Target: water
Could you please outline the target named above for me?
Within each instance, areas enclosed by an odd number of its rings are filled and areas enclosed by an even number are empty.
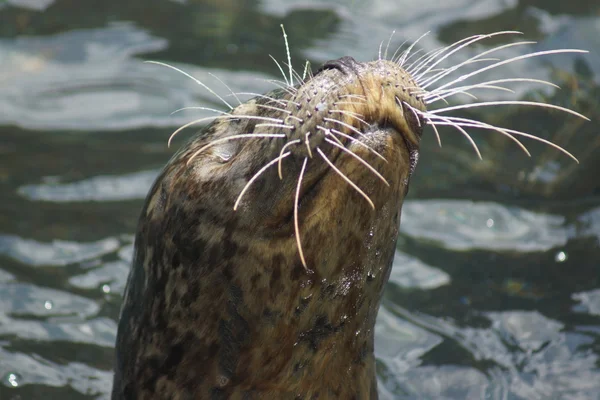
[[[406,202],[396,260],[376,328],[380,395],[386,399],[600,399],[600,208],[598,112],[600,60],[600,6],[596,0],[528,2],[489,0],[418,1],[406,6],[394,0],[304,3],[289,1],[182,1],[106,2],[83,5],[64,0],[11,0],[0,3],[0,378],[0,399],[106,399],[110,393],[113,350],[119,307],[131,257],[133,236],[143,199],[155,175],[185,138],[183,134],[169,150],[164,143],[175,127],[199,115],[195,112],[169,113],[181,107],[199,105],[219,107],[214,97],[182,76],[142,60],[161,60],[176,64],[226,95],[229,91],[207,74],[213,72],[236,91],[263,92],[271,87],[261,79],[276,77],[279,72],[267,55],[285,58],[279,25],[285,24],[295,62],[309,58],[313,66],[347,54],[364,61],[376,57],[378,45],[396,29],[391,48],[431,30],[421,43],[429,50],[472,34],[509,29],[523,30],[525,38],[539,43],[507,54],[571,46],[592,51],[586,56],[564,55],[526,61],[508,66],[496,77],[525,76],[556,81],[562,90],[517,85],[515,97],[550,102],[578,110],[593,119],[589,124],[567,115],[526,108],[501,108],[469,115],[555,140],[581,159],[580,166],[546,146],[530,145],[534,157],[530,160],[510,142],[492,134],[474,133],[485,159],[479,162],[462,136],[450,130],[442,132],[444,146],[439,149],[431,130],[426,131],[419,167]]]

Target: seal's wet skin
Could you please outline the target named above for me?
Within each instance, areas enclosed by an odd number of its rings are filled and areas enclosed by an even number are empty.
[[[427,86],[448,75],[436,65],[448,55],[488,36],[477,35],[425,56],[406,66],[410,49],[397,59],[360,63],[349,57],[329,62],[312,77],[294,86],[293,74],[279,90],[257,97],[220,116],[179,151],[166,166],[149,193],[139,222],[133,265],[126,290],[118,336],[113,399],[377,399],[373,331],[382,291],[390,272],[400,221],[400,213],[411,175],[417,163],[420,138],[425,124],[486,128],[515,139],[528,134],[459,118],[440,115],[446,110],[427,111],[425,104],[487,85],[501,85],[498,81],[464,87],[447,84],[430,91]]]

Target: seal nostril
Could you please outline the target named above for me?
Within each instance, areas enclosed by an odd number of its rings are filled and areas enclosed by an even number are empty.
[[[325,62],[321,68],[317,72],[317,74],[325,70],[332,69],[336,69],[345,74],[347,74],[353,71],[356,71],[356,68],[359,63],[352,57],[348,56],[343,57],[336,60],[332,60]]]

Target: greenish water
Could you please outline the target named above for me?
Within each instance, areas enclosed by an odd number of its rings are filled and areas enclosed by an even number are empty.
[[[471,111],[465,115],[533,133],[556,142],[580,158],[580,165],[547,146],[526,142],[534,157],[529,158],[512,143],[496,134],[474,132],[485,161],[479,161],[466,141],[457,131],[441,130],[443,145],[440,149],[431,129],[426,129],[419,165],[405,206],[397,255],[376,328],[380,396],[385,399],[600,399],[600,137],[599,133],[600,3],[593,1],[470,0],[397,2],[392,0],[299,2],[277,0],[80,2],[65,0],[13,0],[0,2],[0,400],[108,398],[112,382],[113,346],[120,303],[131,257],[133,236],[144,196],[158,171],[187,136],[182,135],[169,150],[165,141],[176,127],[200,115],[194,111],[172,114],[177,108],[199,105],[219,107],[214,97],[181,75],[142,61],[161,60],[179,66],[225,95],[230,92],[208,73],[213,73],[237,92],[265,92],[273,87],[265,81],[280,74],[268,55],[286,58],[279,25],[285,24],[295,65],[308,58],[313,66],[346,55],[365,61],[376,57],[379,45],[395,30],[391,48],[431,31],[420,43],[427,51],[470,35],[501,30],[519,30],[536,43],[504,53],[504,57],[555,48],[580,48],[590,50],[588,55],[558,55],[514,63],[485,78],[524,76],[550,80],[562,86],[560,90],[523,84],[512,87],[516,94],[481,92],[481,99],[508,98],[543,101],[575,109],[593,119],[590,124],[566,114],[522,107]],[[502,42],[494,39],[475,49],[481,51]]]

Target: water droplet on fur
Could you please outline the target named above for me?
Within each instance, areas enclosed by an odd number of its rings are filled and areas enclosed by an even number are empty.
[[[20,384],[21,376],[15,373],[7,373],[4,377],[3,381],[7,386],[12,387],[18,387]]]

